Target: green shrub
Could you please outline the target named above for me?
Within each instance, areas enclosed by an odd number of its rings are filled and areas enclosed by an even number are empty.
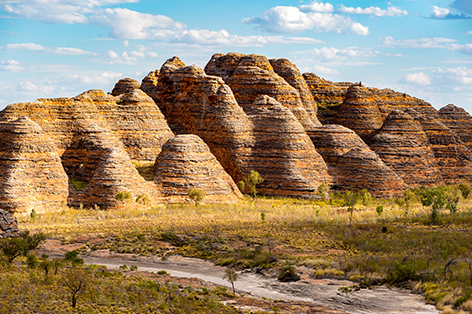
[[[415,263],[405,263],[396,262],[394,266],[394,269],[389,271],[387,275],[387,281],[392,284],[397,284],[411,280],[413,280],[417,279],[417,268],[415,264]]]

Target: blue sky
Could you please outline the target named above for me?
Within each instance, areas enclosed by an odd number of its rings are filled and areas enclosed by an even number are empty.
[[[380,88],[388,87],[426,100],[438,108],[453,103],[472,113],[472,0],[425,1],[421,0],[383,1],[353,1],[347,0],[317,1],[259,0],[255,1],[135,0],[0,0],[0,109],[11,103],[29,101],[48,97],[72,97],[95,87],[109,92],[120,78],[130,77],[140,81],[148,72],[160,68],[165,60],[175,55],[179,57],[187,64],[196,64],[203,68],[214,53],[236,52],[262,54],[270,58],[288,58],[297,65],[302,72],[313,72],[320,76],[333,81],[361,82],[365,85]]]

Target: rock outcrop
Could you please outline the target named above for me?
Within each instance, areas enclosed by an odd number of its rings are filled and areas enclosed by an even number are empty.
[[[132,92],[132,91],[140,88],[140,83],[137,81],[133,79],[127,78],[126,78],[119,80],[115,85],[113,91],[112,89],[111,95],[115,96],[119,96],[119,95],[128,93]]]
[[[258,171],[265,180],[260,186],[261,193],[272,195],[288,196],[309,197],[313,195],[321,184],[330,182],[326,164],[318,153],[303,127],[291,111],[269,96],[261,96],[251,105],[246,107],[247,114],[254,126],[253,133],[254,145],[251,149],[250,161],[247,165],[246,174],[251,170]]]
[[[73,98],[41,99],[35,102],[14,104],[10,105],[1,112],[0,120],[11,120],[21,116],[27,116],[38,124],[56,145],[60,156],[73,145],[76,137],[81,132],[78,120],[95,120],[105,124],[107,128],[124,144],[127,151],[133,161],[153,162],[159,152],[162,145],[173,135],[163,116],[151,98],[138,88],[128,93],[115,97],[107,94],[100,90],[91,90]]]
[[[314,98],[315,102],[331,105],[335,104],[339,104],[343,102],[349,88],[354,83],[348,82],[332,82],[328,80],[321,78],[313,73],[304,73],[303,76],[308,87]]]
[[[402,197],[404,192],[408,187],[404,181],[393,171],[387,166],[383,162],[378,155],[369,149],[355,148],[340,157],[335,168],[335,190],[344,191],[350,191],[357,192],[363,189],[370,191],[375,197]]]
[[[431,187],[439,186],[445,184],[436,163],[435,157],[432,150],[429,145],[428,138],[422,129],[420,124],[409,115],[401,111],[393,110],[387,117],[383,125],[377,134],[373,138],[371,142],[370,148],[375,151],[384,162],[393,170],[412,188],[419,188],[420,186]]]
[[[467,180],[472,174],[472,157],[471,152],[458,135],[445,126],[444,124],[430,115],[426,114],[422,114],[411,108],[408,108],[404,111],[407,113],[420,123],[422,128],[427,135],[429,144],[433,152],[440,171],[445,181],[450,182],[456,179],[462,179]]]
[[[329,172],[333,179],[333,190],[342,191],[358,191],[364,189],[369,190],[375,196],[382,197],[401,196],[406,186],[402,179],[397,176],[365,143],[355,132],[345,127],[338,125],[326,125],[308,133],[314,144],[318,152],[322,155],[328,166]]]
[[[290,109],[304,127],[305,129],[309,130],[320,125],[317,119],[313,120],[309,113],[304,106],[302,99],[298,90],[277,74],[269,61],[266,57],[259,55],[249,55],[231,54],[227,55],[215,54],[211,59],[204,69],[206,74],[222,77],[226,84],[230,86],[239,105],[245,108],[253,103],[259,96],[266,95],[272,97],[286,107]],[[284,73],[288,77],[295,75],[292,67],[292,74]],[[293,84],[297,84],[293,76],[290,80]],[[311,115],[315,109],[311,105]]]
[[[63,168],[57,152],[57,148],[46,133],[44,133],[40,126],[25,116],[14,120],[0,123],[0,208],[10,212],[16,212],[27,213],[34,209],[37,213],[53,210],[66,205],[68,192],[68,178]]]
[[[73,170],[73,177],[87,183],[87,186],[82,190],[76,190],[72,184],[68,185],[70,190],[68,204],[72,206],[77,206],[94,207],[96,204],[99,208],[107,210],[119,208],[120,204],[115,198],[116,194],[123,191],[130,192],[134,199],[140,194],[146,194],[153,203],[162,199],[161,198],[156,187],[150,182],[145,181],[140,175],[132,163],[122,143],[113,136],[111,131],[105,129],[94,121],[86,120],[81,122],[81,127],[82,131],[77,143],[79,143],[75,152],[76,159],[82,163]],[[79,172],[84,168],[88,168],[83,173]]]
[[[318,120],[317,115],[317,106],[312,94],[303,76],[297,67],[291,62],[287,59],[284,58],[280,59],[273,59],[269,60],[275,72],[280,76],[288,83],[293,87],[298,90],[304,108],[308,114],[312,122],[316,126],[321,126],[321,124]]]
[[[183,202],[189,199],[188,195],[191,188],[198,189],[205,191],[206,195],[203,200],[204,203],[232,203],[237,202],[242,195],[238,188],[232,179],[224,170],[215,157],[210,151],[208,147],[197,135],[178,135],[173,138],[168,140],[164,145],[161,152],[157,158],[154,168],[155,176],[154,181],[166,200],[172,202]]]
[[[18,228],[18,224],[17,219],[14,218],[11,213],[2,209],[0,209],[0,239],[9,237],[13,237],[19,234],[20,234],[20,230]]]
[[[206,75],[204,71],[194,65],[186,66],[177,57],[170,59],[162,66],[157,86],[149,93],[156,96],[155,100],[171,125],[177,125],[187,133],[199,135],[205,142],[224,168],[237,183],[253,170],[258,171],[265,180],[259,189],[261,193],[276,195],[285,195],[308,196],[314,193],[320,184],[329,180],[324,162],[316,152],[303,127],[290,110],[268,96],[259,97],[257,103],[244,105],[245,110],[238,104],[229,86],[219,77]]]
[[[439,110],[439,117],[441,122],[451,130],[455,132],[468,147],[472,151],[472,116],[463,109],[452,104],[449,104]]]
[[[369,89],[359,84],[349,87],[343,104],[340,106],[336,116],[336,123],[344,126],[355,131],[360,137],[368,142],[375,132],[382,126],[383,122],[382,114],[374,96]]]

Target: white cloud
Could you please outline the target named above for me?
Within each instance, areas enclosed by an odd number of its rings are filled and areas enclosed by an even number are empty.
[[[318,65],[315,65],[313,68],[315,73],[318,75],[336,75],[340,74],[338,70],[333,69]]]
[[[471,19],[471,17],[467,16],[464,14],[452,14],[450,10],[446,8],[442,8],[437,6],[431,6],[432,10],[432,12],[430,18],[435,19]]]
[[[63,55],[71,55],[75,56],[80,55],[94,55],[96,54],[82,49],[77,48],[63,47],[59,47],[52,50],[53,53]]]
[[[432,18],[441,19],[445,17],[449,14],[450,14],[450,10],[446,8],[442,8],[437,6],[432,6],[432,11],[431,16]]]
[[[241,46],[261,46],[273,43],[292,43],[315,44],[320,43],[322,41],[307,37],[295,37],[273,36],[244,36],[234,35],[229,33],[224,29],[219,31],[197,30],[184,31],[173,38],[170,42],[179,43],[207,45]]]
[[[317,48],[304,53],[308,53],[313,56],[319,61],[327,62],[330,61],[339,61],[357,59],[362,58],[366,58],[378,56],[381,53],[378,51],[374,51],[369,48],[348,47],[343,49],[339,49],[332,47],[324,47],[319,49]]]
[[[352,7],[347,7],[341,4],[338,9],[337,12],[349,14],[362,14],[380,17],[387,17],[385,16],[393,17],[405,15],[408,15],[408,12],[398,7],[391,6],[386,10],[382,9],[378,7],[374,7],[372,6],[364,9],[359,7],[356,8]]]
[[[401,83],[411,84],[420,85],[431,85],[431,79],[427,75],[422,72],[417,72],[419,73],[414,73],[405,75],[400,82]]]
[[[428,38],[430,37],[401,40],[394,40],[394,38],[390,36],[380,37],[382,45],[387,47],[410,48],[418,49],[425,48],[447,48],[446,44],[450,43],[455,42],[455,40],[446,38]]]
[[[448,47],[449,50],[456,51],[460,52],[465,54],[472,55],[472,43],[468,43],[470,44],[461,45],[457,44],[450,44]]]
[[[28,81],[26,82],[22,82],[17,86],[17,90],[19,91],[34,92],[39,90],[38,86]]]
[[[300,10],[304,12],[333,12],[334,10],[334,8],[332,4],[328,3],[321,3],[317,1],[315,1],[310,4],[306,5],[302,5],[300,6]]]
[[[24,71],[24,69],[21,65],[21,63],[15,60],[8,60],[0,63],[0,71],[15,72],[19,72]]]
[[[351,20],[350,18],[335,14],[314,12],[302,12],[298,7],[284,6],[277,6],[266,11],[259,17],[246,18],[241,21],[247,24],[255,24],[263,30],[267,32],[276,33],[294,33],[308,30],[325,31],[341,33],[353,33],[365,36],[369,34],[368,28]]]
[[[113,30],[109,33],[111,37],[121,39],[147,39],[166,38],[174,34],[176,30],[184,29],[185,25],[170,18],[163,15],[155,15],[133,11],[128,9],[118,8],[107,8],[99,13],[90,17],[89,19],[90,23],[105,27],[109,27]]]
[[[452,68],[438,69],[435,73],[434,80],[435,84],[440,85],[454,86],[457,87],[457,85],[468,85],[472,86],[472,69],[464,67],[460,67],[456,68]]]
[[[41,45],[36,44],[32,43],[19,43],[15,44],[9,44],[1,48],[11,50],[24,50],[41,51],[46,50],[46,47],[44,47]]]
[[[469,35],[472,35],[472,31],[469,31],[465,34]]]

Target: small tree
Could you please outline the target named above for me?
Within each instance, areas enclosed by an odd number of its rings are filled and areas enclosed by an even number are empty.
[[[350,192],[352,191],[347,191],[344,196],[344,206],[347,206],[348,208],[348,212],[350,213],[349,224],[350,226],[352,223],[353,213],[356,205],[359,199],[359,194],[355,193]]]
[[[199,204],[203,199],[206,195],[206,192],[203,190],[194,188],[190,188],[189,192],[188,193],[189,198],[194,201],[195,206],[199,205]]]
[[[426,189],[422,187],[419,192],[421,201],[423,206],[431,206],[431,221],[436,222],[439,216],[439,212],[446,204],[446,196],[441,189]]]
[[[42,233],[38,233],[31,236],[29,231],[24,231],[20,238],[7,238],[0,240],[0,250],[6,258],[9,264],[13,262],[13,260],[19,256],[27,256],[29,251],[36,249],[42,241],[43,242],[47,237]]]
[[[234,282],[237,281],[238,277],[239,277],[235,270],[232,268],[226,268],[223,276],[222,279],[225,279],[229,281],[232,286],[233,294],[235,294]]]
[[[136,199],[136,203],[137,203],[143,206],[143,218],[144,216],[144,208],[148,205],[150,204],[150,199],[148,195],[146,194],[139,194]]]
[[[318,188],[316,194],[322,201],[326,201],[327,197],[329,196],[328,191],[329,191],[329,187],[326,183],[322,183]]]
[[[118,193],[117,193],[115,197],[116,200],[122,203],[122,208],[124,214],[125,208],[125,203],[129,201],[132,197],[132,194],[128,191],[122,191]]]
[[[244,189],[248,189],[249,190],[249,194],[254,198],[256,197],[257,191],[256,189],[257,185],[261,184],[264,180],[257,171],[251,170],[249,174],[244,180],[244,185],[242,185]]]
[[[90,276],[88,272],[82,269],[72,268],[66,272],[63,281],[63,285],[69,290],[71,297],[71,304],[73,308],[75,308],[78,300],[81,295],[86,291],[90,280]]]

